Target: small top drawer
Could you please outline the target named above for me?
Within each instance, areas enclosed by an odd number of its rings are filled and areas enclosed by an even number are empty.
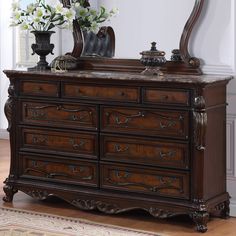
[[[70,98],[89,99],[104,100],[108,99],[113,101],[128,102],[135,102],[133,103],[139,102],[139,88],[116,87],[106,86],[81,85],[70,83],[65,83],[62,87],[62,96],[66,98]]]
[[[184,90],[180,90],[162,89],[148,88],[144,88],[143,93],[143,103],[158,104],[169,104],[185,106],[189,106],[190,104],[190,95],[189,91]]]
[[[33,95],[42,96],[55,97],[59,97],[59,89],[60,87],[58,82],[44,82],[26,81],[22,81],[20,85],[20,94],[23,95]]]

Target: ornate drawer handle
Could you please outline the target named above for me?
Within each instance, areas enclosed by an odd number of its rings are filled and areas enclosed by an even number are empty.
[[[160,122],[160,128],[163,129],[169,128],[175,126],[176,124],[176,122],[174,121],[170,121],[166,124],[162,124],[164,123]]]
[[[43,145],[47,144],[48,140],[46,136],[39,137],[35,136],[33,136],[32,139],[32,143],[34,144],[38,144],[42,145],[43,143]]]
[[[172,157],[175,156],[176,152],[172,151],[166,152],[168,153],[163,153],[161,150],[159,154],[160,158]]]
[[[126,117],[124,121],[121,121],[119,116],[115,116],[115,120],[116,124],[121,125],[130,123],[128,122],[135,118],[145,117],[145,112],[139,112],[139,113],[135,115],[127,116]]]
[[[69,141],[72,146],[74,150],[78,150],[82,148],[82,146],[83,148],[86,142],[83,140],[81,140],[79,144],[77,144],[75,139],[70,139]]]
[[[114,147],[116,152],[118,153],[125,152],[129,150],[129,146],[126,146],[126,147],[122,149],[120,145],[119,144],[115,144]]]

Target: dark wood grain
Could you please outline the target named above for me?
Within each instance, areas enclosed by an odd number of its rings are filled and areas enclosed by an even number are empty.
[[[6,195],[4,201],[11,202],[18,189],[35,198],[42,200],[54,195],[83,210],[92,210],[96,209],[109,214],[115,214],[134,209],[142,209],[159,218],[164,218],[187,214],[194,220],[198,231],[203,232],[207,230],[208,216],[214,214],[226,218],[229,214],[229,196],[226,190],[226,86],[231,77],[166,75],[164,79],[142,76],[133,73],[91,72],[86,71],[75,73],[56,74],[49,72],[39,72],[5,71],[10,79],[9,96],[5,106],[5,111],[9,124],[11,148],[11,163],[9,175],[5,181],[4,191]],[[72,84],[77,88],[82,87],[87,97],[76,96],[71,86],[66,97],[64,89],[58,91],[58,98],[47,85],[58,85],[60,89],[66,84]],[[45,93],[40,96],[36,93],[22,93],[22,84],[30,83],[35,80],[33,86],[43,86]],[[128,94],[128,100],[120,100],[116,93],[122,91]],[[159,102],[162,96],[168,95],[167,101]],[[146,97],[144,91],[149,91]]]

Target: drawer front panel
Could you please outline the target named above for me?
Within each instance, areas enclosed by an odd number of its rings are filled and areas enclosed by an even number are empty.
[[[156,195],[173,197],[185,199],[189,199],[189,175],[188,173],[173,171],[168,170],[168,172],[155,170],[143,169],[129,167],[122,165],[113,165],[103,164],[101,167],[101,187],[105,189],[114,189],[124,191],[134,192],[138,192]]]
[[[23,95],[29,95],[44,96],[55,97],[59,97],[59,87],[60,89],[59,83],[55,82],[44,82],[26,81],[22,81],[20,87],[20,93]]]
[[[22,102],[22,122],[26,123],[42,125],[47,125],[59,127],[68,126],[75,128],[89,128],[95,130],[97,129],[97,110],[96,106],[77,105],[73,105],[61,104],[28,102]]]
[[[169,111],[145,109],[122,108],[102,107],[102,131],[110,131],[139,134],[163,136],[165,137],[188,138],[189,117],[189,113],[185,111]]]
[[[151,89],[145,88],[143,94],[143,101],[144,103],[159,104],[169,104],[178,105],[189,106],[190,104],[190,95],[189,91],[177,90],[173,90],[155,89]]]
[[[35,150],[42,153],[52,152],[58,154],[70,155],[78,157],[93,158],[97,158],[97,154],[98,144],[97,136],[94,134],[77,133],[71,132],[70,133],[61,131],[62,132],[49,131],[34,129],[26,129],[24,128],[20,130],[23,135],[22,145],[22,149],[27,150]]]
[[[42,158],[37,157],[39,156],[29,155],[21,155],[21,172],[20,177],[26,177],[45,180],[49,181],[60,182],[71,183],[92,186],[98,186],[97,169],[97,163],[77,161],[75,162],[64,160],[66,161],[61,161],[57,160],[51,161],[52,158],[49,156]]]
[[[65,83],[63,88],[64,88],[63,96],[66,98],[71,98],[88,99],[105,100],[107,99],[115,101],[135,102],[139,102],[139,89],[137,88],[118,87],[100,86],[83,85],[73,84],[69,84]]]
[[[103,160],[119,162],[125,162],[139,164],[145,164],[153,166],[153,165],[165,167],[189,169],[189,163],[188,144],[184,143],[169,143],[165,141],[157,141],[149,139],[142,139],[123,137],[116,137],[112,136],[102,135],[101,138],[101,159]]]

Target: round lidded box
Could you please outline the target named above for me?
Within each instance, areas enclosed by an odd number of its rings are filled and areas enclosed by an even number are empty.
[[[152,42],[151,45],[152,45],[151,50],[147,51],[144,51],[140,53],[142,56],[140,60],[141,62],[146,68],[142,73],[142,74],[147,75],[155,75],[160,76],[164,74],[160,71],[160,67],[164,65],[166,62],[165,53],[166,52],[157,50],[156,46],[156,42]]]

